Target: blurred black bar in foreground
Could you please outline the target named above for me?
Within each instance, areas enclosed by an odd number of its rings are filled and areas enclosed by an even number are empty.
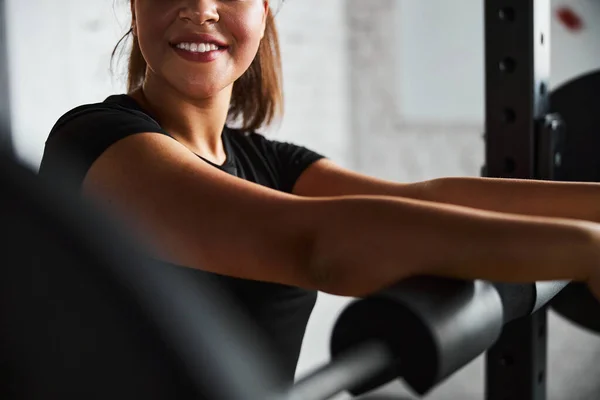
[[[10,114],[10,96],[9,73],[8,51],[7,38],[7,33],[6,0],[0,0],[0,146],[12,153],[12,146]]]

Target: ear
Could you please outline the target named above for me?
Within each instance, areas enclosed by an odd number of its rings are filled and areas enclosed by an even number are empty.
[[[263,6],[264,10],[262,23],[261,38],[262,40],[264,37],[266,28],[267,18],[270,12],[269,0],[264,0],[263,2]]]

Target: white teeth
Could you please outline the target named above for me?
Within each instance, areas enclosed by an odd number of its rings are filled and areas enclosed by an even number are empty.
[[[208,43],[181,43],[175,46],[177,47],[177,48],[188,51],[192,52],[201,53],[218,50],[219,48],[217,45]]]

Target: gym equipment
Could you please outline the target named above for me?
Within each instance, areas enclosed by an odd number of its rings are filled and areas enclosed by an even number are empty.
[[[600,182],[600,157],[598,157],[600,146],[600,70],[594,70],[579,76],[569,81],[552,91],[550,98],[550,112],[559,114],[564,121],[567,133],[562,148],[562,156],[560,168],[556,169],[556,179],[563,181],[577,181]]]
[[[146,258],[125,237],[60,188],[49,187],[6,154],[0,156],[0,184],[2,188],[2,246],[4,263],[0,271],[0,398],[175,398],[240,399],[323,399],[345,390],[358,395],[400,377],[422,395],[483,352],[487,351],[487,399],[545,399],[546,305],[569,283],[559,282],[515,285],[419,278],[404,281],[387,290],[356,301],[346,308],[336,323],[331,343],[332,362],[290,388],[283,388],[277,376],[277,366],[265,352],[251,325],[212,283],[191,282]],[[560,175],[564,142],[564,125],[560,115],[550,113],[547,90],[550,0],[486,0],[486,176],[552,179]],[[0,103],[3,115],[8,116],[8,101]],[[3,27],[4,1],[0,0],[0,23]],[[0,51],[0,60],[5,68],[5,53]]]
[[[365,394],[398,378],[402,378],[404,382],[419,395],[424,395],[457,371],[490,348],[499,338],[503,330],[509,328],[511,322],[527,316],[535,315],[569,282],[541,282],[529,284],[494,284],[483,281],[468,282],[457,280],[429,278],[414,278],[403,281],[387,290],[353,302],[341,314],[335,324],[331,340],[332,363],[301,380],[290,390],[288,399],[324,399],[346,390],[356,396]]]
[[[589,331],[600,334],[600,303],[592,294],[585,285],[578,283],[570,283],[551,303],[552,309],[576,325]]]
[[[214,283],[191,282],[177,272],[146,258],[125,235],[91,211],[89,206],[38,178],[34,173],[3,154],[0,158],[0,196],[2,264],[0,274],[0,399],[80,398],[85,399],[180,399],[269,399],[282,390],[274,364],[262,347],[253,327]]]
[[[551,4],[549,0],[487,0],[485,4],[486,126],[486,164],[481,172],[484,176],[528,179],[598,181],[598,164],[592,152],[597,152],[598,132],[593,128],[600,126],[596,107],[590,100],[598,97],[589,85],[598,79],[592,75],[559,88],[551,96],[548,90],[548,81],[550,70],[550,15]],[[505,329],[499,340],[487,353],[486,366],[486,399],[491,400],[514,398],[525,400],[542,400],[546,398],[547,330],[547,314],[544,308],[535,314],[518,321]],[[573,321],[592,329],[598,325],[594,320],[600,315],[600,306],[583,285],[572,284],[555,299],[554,308]]]
[[[0,93],[0,147],[10,150],[12,146],[12,140],[9,134],[10,130],[10,105],[8,71],[7,44],[5,22],[5,0],[0,0],[0,86],[3,90]]]
[[[560,115],[550,114],[548,82],[550,70],[550,36],[551,0],[485,0],[485,121],[485,149],[486,163],[482,171],[482,176],[509,178],[554,180],[560,165],[564,140],[564,125]],[[487,400],[519,399],[524,400],[542,400],[546,398],[547,330],[547,311],[544,307],[530,317],[518,320],[506,327],[499,339],[486,354],[486,378],[485,391]]]
[[[579,76],[560,86],[551,93],[550,108],[553,113],[560,114],[564,122],[568,134],[565,138],[562,152],[561,165],[557,170],[557,179],[564,181],[579,181],[600,182],[600,159],[598,151],[600,147],[600,69]],[[552,303],[552,308],[564,317],[583,328],[600,334],[600,303],[589,291],[585,285],[577,283],[571,283]]]
[[[347,308],[337,321],[331,344],[334,362],[286,391],[277,377],[277,369],[257,337],[252,337],[253,327],[212,282],[191,282],[175,271],[148,259],[128,239],[84,207],[83,203],[42,181],[33,173],[7,156],[0,158],[3,266],[0,271],[0,350],[4,382],[0,382],[1,398],[61,398],[67,396],[90,398],[153,398],[262,399],[324,399],[348,388],[359,394],[403,376],[417,392],[424,393],[487,349],[498,337],[505,323],[538,310],[566,284],[494,285],[483,281],[468,282],[429,278],[417,278],[401,282],[388,290],[355,302]]]

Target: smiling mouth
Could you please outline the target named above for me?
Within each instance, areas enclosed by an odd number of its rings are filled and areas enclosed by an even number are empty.
[[[173,44],[172,43],[171,47],[193,53],[208,53],[213,51],[217,51],[225,49],[226,47],[217,45],[213,43],[201,43],[183,42],[185,43]]]

